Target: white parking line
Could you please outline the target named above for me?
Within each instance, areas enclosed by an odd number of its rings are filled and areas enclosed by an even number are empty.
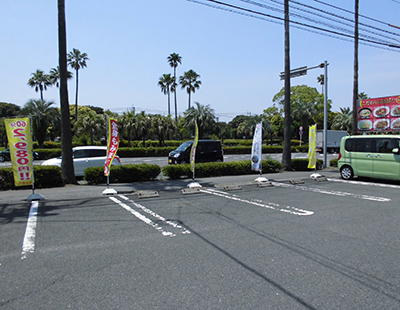
[[[156,223],[155,223],[149,218],[145,216],[139,212],[131,208],[131,207],[114,197],[109,197],[109,199],[118,204],[128,211],[136,217],[148,225],[161,232],[163,236],[168,236],[173,237],[177,235],[172,232],[166,231]],[[182,234],[187,234],[191,233],[180,225],[168,220],[152,211],[122,195],[119,196],[125,200],[128,200],[137,207],[156,218],[158,220],[176,228],[180,229]]]
[[[28,253],[33,253],[35,248],[35,239],[36,233],[37,219],[37,215],[39,203],[38,201],[32,201],[30,210],[28,218],[27,225],[24,237],[22,248],[21,259],[25,259],[26,258]]]
[[[266,204],[263,202],[259,200],[248,200],[240,198],[234,195],[228,194],[228,193],[212,189],[202,189],[199,191],[203,192],[221,197],[241,202],[258,206],[264,208],[282,212],[294,215],[305,216],[313,215],[315,213],[312,211],[310,211],[297,208],[289,206],[286,206],[286,208],[282,208],[279,204],[271,203]]]
[[[392,200],[391,199],[383,197],[365,195],[346,192],[337,191],[322,189],[307,187],[301,186],[282,183],[276,182],[270,182],[275,186],[276,186],[288,188],[293,188],[297,190],[301,190],[306,191],[318,193],[325,194],[347,197],[351,197],[361,199],[376,201],[381,202],[389,202]]]
[[[366,182],[351,180],[347,180],[331,178],[328,178],[328,181],[339,182],[344,183],[361,185],[378,187],[382,187],[391,188],[400,189],[400,186],[398,185],[386,184],[376,183]]]
[[[119,195],[121,198],[130,202],[135,206],[140,209],[149,214],[158,220],[164,222],[169,225],[175,228],[182,230],[182,234],[190,234],[190,231],[189,231],[181,225],[178,224],[172,221],[168,220],[160,215],[149,209],[135,202],[127,197],[123,195]]]

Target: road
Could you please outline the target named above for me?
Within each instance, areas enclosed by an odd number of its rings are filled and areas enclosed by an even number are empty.
[[[0,215],[0,309],[273,309],[400,309],[400,244],[398,225],[400,221],[399,198],[400,183],[365,180],[346,181],[339,179],[337,171],[325,171],[329,181],[317,182],[309,178],[309,172],[289,172],[267,175],[273,186],[261,187],[251,184],[255,176],[208,178],[196,180],[204,186],[197,194],[185,195],[181,192],[190,180],[163,181],[132,184],[113,184],[120,194],[112,196],[100,195],[105,186],[76,186],[39,190],[45,199],[36,205],[25,200],[30,191],[10,191],[2,193]],[[139,190],[151,190],[158,193],[159,197],[139,198]]]
[[[143,163],[156,164],[162,167],[168,164],[168,160],[167,157],[135,157],[129,158],[124,156],[121,160],[121,164],[138,164]],[[250,154],[244,154],[242,155],[224,155],[224,161],[228,162],[232,161],[245,160],[250,160]],[[272,154],[263,154],[263,158],[270,158],[281,162],[282,154],[280,153],[274,153]],[[308,153],[292,153],[292,159],[299,158],[308,158]],[[11,167],[10,161],[5,161],[7,162],[0,163],[0,167]],[[336,154],[328,154],[328,163],[331,159],[339,157]],[[317,154],[317,159],[323,160],[323,154]],[[44,161],[38,160],[33,163],[39,165]]]

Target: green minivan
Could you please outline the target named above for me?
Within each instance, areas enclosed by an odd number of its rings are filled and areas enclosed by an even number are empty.
[[[385,179],[400,180],[400,135],[362,135],[358,136],[348,136],[341,139],[340,151],[338,161],[338,167],[341,177],[346,180],[352,179],[355,176],[371,177]]]

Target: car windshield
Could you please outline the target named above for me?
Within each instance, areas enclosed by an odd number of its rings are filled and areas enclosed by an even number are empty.
[[[179,146],[176,150],[176,151],[183,152],[187,150],[188,148],[189,147],[190,147],[193,141],[188,141],[184,143]]]

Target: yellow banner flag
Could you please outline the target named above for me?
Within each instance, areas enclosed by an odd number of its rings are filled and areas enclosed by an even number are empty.
[[[309,144],[308,155],[309,161],[308,168],[315,169],[316,165],[316,154],[315,150],[316,144],[316,135],[317,125],[314,125],[309,127]]]
[[[193,173],[194,172],[195,164],[195,158],[196,150],[198,142],[198,129],[197,122],[195,122],[195,138],[191,148],[190,155],[190,169]]]
[[[5,123],[10,152],[10,157],[12,164],[15,186],[24,186],[33,184],[33,164],[32,141],[30,119],[28,118],[19,118],[17,119],[5,119]]]

